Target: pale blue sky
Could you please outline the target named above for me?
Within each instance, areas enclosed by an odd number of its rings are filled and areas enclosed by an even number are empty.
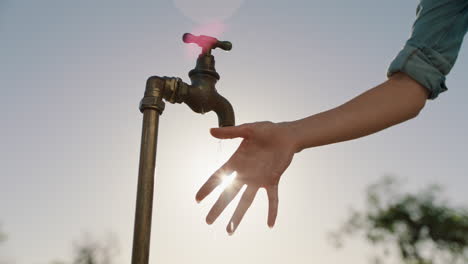
[[[137,111],[147,77],[153,75],[181,77],[188,82],[187,74],[196,61],[186,56],[182,34],[200,27],[200,20],[212,18],[208,10],[183,5],[189,1],[178,0],[178,9],[172,0],[146,1],[0,1],[0,178],[0,222],[10,238],[0,249],[0,255],[19,264],[44,264],[53,259],[67,259],[70,254],[72,241],[85,231],[100,236],[111,230],[120,238],[122,264],[130,260],[142,115]],[[260,194],[234,236],[227,236],[224,228],[233,211],[232,207],[211,227],[204,223],[205,216],[216,197],[197,205],[194,196],[199,187],[213,171],[229,157],[240,141],[234,140],[220,143],[208,135],[208,129],[218,124],[215,114],[197,115],[184,105],[167,105],[161,118],[157,159],[155,205],[150,259],[153,263],[248,263],[252,259],[259,263],[363,263],[371,252],[359,239],[337,252],[326,240],[327,233],[337,227],[347,214],[349,206],[362,207],[365,186],[387,173],[407,178],[409,190],[435,182],[445,185],[448,198],[466,204],[468,122],[466,118],[468,51],[462,48],[457,64],[447,79],[448,91],[429,103],[417,119],[363,139],[304,151],[297,155],[282,179],[280,187],[280,208],[276,227],[270,231],[266,225],[266,196]],[[297,119],[338,105],[385,80],[386,69],[409,35],[417,1],[398,0],[390,1],[303,1],[239,0],[240,7],[236,10],[221,9],[214,13],[224,15],[225,31],[216,37],[233,42],[232,52],[214,51],[221,78],[217,88],[234,106],[238,123],[266,120],[280,121]],[[211,2],[222,3],[228,1],[202,0],[200,6]]]

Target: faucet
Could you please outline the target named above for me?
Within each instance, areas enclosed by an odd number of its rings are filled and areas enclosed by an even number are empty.
[[[233,109],[229,101],[218,93],[215,86],[220,77],[216,71],[214,56],[210,54],[213,49],[218,48],[228,51],[232,49],[231,42],[218,40],[209,36],[197,36],[187,33],[182,36],[185,43],[195,43],[203,49],[197,59],[196,66],[189,73],[191,84],[184,83],[181,78],[152,76],[147,79],[144,96],[140,103],[139,109],[143,114],[143,121],[137,190],[132,257],[132,264],[148,264],[152,217],[157,139],[158,135],[159,117],[165,109],[165,101],[172,103],[186,103],[194,112],[203,114],[212,110],[217,114],[219,127],[235,126],[235,118]]]
[[[185,33],[182,40],[186,43],[194,43],[201,47],[202,51],[197,60],[195,68],[191,70],[188,74],[191,80],[191,86],[184,82],[180,78],[174,77],[163,77],[153,76],[147,79],[145,97],[161,97],[171,103],[186,103],[194,112],[203,114],[208,112],[213,111],[217,114],[219,127],[231,126],[235,125],[235,118],[233,108],[229,101],[218,93],[215,86],[220,77],[215,68],[215,60],[213,55],[211,55],[211,49],[220,48],[227,51],[231,50],[232,46],[231,42],[225,41],[220,41],[215,38],[208,36],[195,36],[189,33]],[[154,102],[154,98],[148,99],[143,98],[140,108],[142,112]]]

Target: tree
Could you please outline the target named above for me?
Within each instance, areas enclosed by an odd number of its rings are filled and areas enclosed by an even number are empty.
[[[373,245],[384,249],[382,254],[375,255],[375,261],[383,264],[390,253],[396,251],[398,257],[404,264],[449,264],[468,263],[468,210],[464,208],[456,208],[440,198],[441,187],[433,185],[415,194],[402,194],[398,181],[390,177],[385,177],[384,179],[368,187],[367,192],[367,208],[362,211],[353,211],[348,219],[337,232],[331,234],[339,247],[345,237],[359,232],[365,235],[365,239]]]
[[[71,261],[67,262],[58,260],[51,262],[51,264],[109,264],[115,263],[115,257],[119,254],[117,238],[116,239],[115,235],[110,234],[103,240],[97,240],[86,233],[80,240],[74,242],[73,245],[74,253]]]
[[[114,258],[118,253],[117,238],[113,235],[109,235],[102,241],[98,241],[94,239],[88,235],[85,235],[82,240],[74,243],[75,251],[75,256],[72,263],[75,264],[112,264]]]

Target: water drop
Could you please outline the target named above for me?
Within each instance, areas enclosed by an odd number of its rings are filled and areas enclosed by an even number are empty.
[[[221,154],[222,150],[222,141],[220,138],[218,141],[218,154]]]
[[[216,156],[216,163],[218,164],[220,163],[220,159],[222,154],[222,141],[220,138],[218,141],[218,144]]]

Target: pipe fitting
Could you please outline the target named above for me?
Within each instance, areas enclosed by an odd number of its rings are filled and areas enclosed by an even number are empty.
[[[183,82],[182,79],[175,77],[162,77],[165,79],[165,83],[163,95],[164,99],[169,102],[174,104],[175,103],[183,103],[188,94],[189,85]]]
[[[152,109],[158,111],[161,115],[164,110],[165,104],[162,100],[162,96],[165,84],[166,81],[162,78],[157,76],[153,76],[148,78],[143,99],[140,101],[139,108],[142,113],[147,109]]]

